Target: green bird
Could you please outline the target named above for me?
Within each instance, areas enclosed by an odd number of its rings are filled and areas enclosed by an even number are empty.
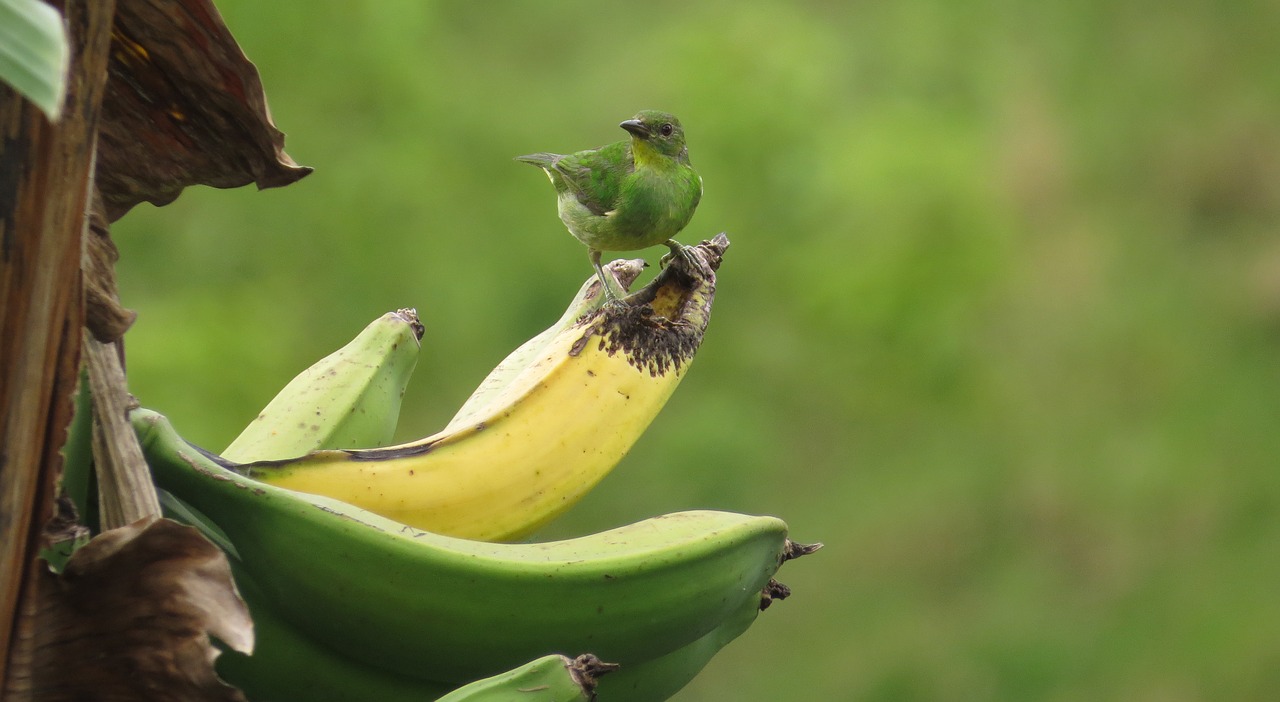
[[[557,192],[559,217],[572,235],[588,247],[590,261],[605,288],[608,298],[616,301],[623,291],[612,288],[601,267],[602,251],[632,251],[664,243],[674,255],[685,255],[683,246],[672,238],[687,225],[700,201],[703,190],[702,180],[690,164],[683,127],[674,115],[654,110],[645,110],[618,125],[631,134],[630,139],[573,154],[537,153],[515,158],[544,169]]]

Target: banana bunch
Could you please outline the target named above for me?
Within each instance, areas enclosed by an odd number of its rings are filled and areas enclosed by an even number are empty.
[[[692,262],[675,262],[648,286],[617,305],[604,305],[598,280],[587,280],[558,322],[514,351],[486,378],[441,433],[387,450],[371,448],[389,441],[422,329],[406,310],[383,316],[347,345],[293,380],[220,457],[188,444],[156,413],[138,409],[131,416],[168,512],[201,528],[230,554],[237,583],[254,616],[258,643],[252,657],[226,651],[218,660],[219,672],[256,702],[302,700],[591,700],[599,689],[606,699],[651,702],[668,698],[691,680],[722,647],[745,631],[764,607],[789,593],[772,578],[782,563],[817,549],[789,541],[785,524],[776,518],[707,511],[668,514],[598,534],[552,543],[491,543],[530,533],[578,499],[622,457],[678,383],[700,341],[714,293],[714,270],[727,243],[722,236],[697,248]],[[644,265],[638,261],[614,261],[606,271],[627,289]]]
[[[599,305],[603,296],[599,282],[588,281],[559,322],[514,352],[491,373],[443,431],[419,440],[390,447],[316,451],[290,460],[260,460],[232,467],[238,472],[270,485],[334,498],[411,526],[440,534],[489,541],[514,541],[528,536],[575,504],[616,466],[666,403],[689,367],[708,323],[715,290],[715,272],[728,241],[723,235],[693,248],[662,271],[649,285],[617,304]],[[639,271],[639,263],[623,261],[614,270],[621,283],[629,283]]]

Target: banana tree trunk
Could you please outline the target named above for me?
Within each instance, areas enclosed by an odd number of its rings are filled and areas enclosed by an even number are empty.
[[[38,109],[6,87],[0,86],[0,393],[0,690],[9,690],[18,668],[29,663],[30,620],[23,615],[34,598],[40,530],[52,514],[54,491],[63,460],[59,454],[73,410],[72,399],[78,376],[84,312],[81,260],[87,207],[92,189],[96,129],[105,80],[114,2],[107,0],[60,0],[53,2],[64,14],[72,51],[67,95],[61,119],[51,124]]]

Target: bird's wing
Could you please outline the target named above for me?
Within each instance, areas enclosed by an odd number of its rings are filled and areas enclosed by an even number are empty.
[[[634,170],[628,142],[618,142],[594,150],[582,151],[561,157],[553,166],[582,205],[595,214],[603,216],[615,208],[620,197],[624,177]]]

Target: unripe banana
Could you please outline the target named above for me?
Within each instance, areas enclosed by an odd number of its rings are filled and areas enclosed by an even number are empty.
[[[402,309],[384,315],[370,324],[348,344],[309,367],[288,383],[222,454],[227,460],[240,462],[254,460],[294,458],[319,448],[386,445],[393,438],[406,385],[416,364],[423,328],[414,309]]]
[[[373,667],[344,656],[299,631],[270,607],[256,584],[233,559],[232,564],[238,589],[253,613],[256,644],[252,657],[226,649],[216,661],[218,675],[245,693],[253,702],[309,702],[322,699],[328,702],[414,702],[437,699],[449,692],[451,685],[424,680]],[[758,600],[747,598],[720,626],[684,647],[645,662],[628,665],[602,679],[604,699],[614,702],[657,702],[668,699],[686,686],[725,645],[747,631],[761,609]],[[483,687],[488,696],[473,699],[525,699],[506,690],[501,697],[492,679],[484,685],[471,684],[463,688]],[[517,689],[530,689],[538,684],[516,684]],[[455,699],[451,694],[438,702]],[[529,700],[542,699],[529,694]],[[497,677],[509,676],[514,670]]]
[[[256,644],[252,657],[226,649],[217,660],[218,675],[244,692],[254,702],[308,702],[321,699],[331,702],[415,702],[435,699],[449,692],[450,685],[407,676],[359,663],[312,639],[287,622],[269,606],[259,588],[236,559],[231,561],[238,589],[253,613]],[[727,619],[709,633],[687,645],[646,662],[627,665],[617,673],[610,673],[603,684],[604,698],[613,702],[658,702],[674,695],[691,681],[724,646],[747,631],[762,608],[760,599],[747,598]],[[483,686],[489,696],[475,699],[511,699],[517,695],[497,696],[493,680]],[[509,676],[512,671],[497,676]]]
[[[602,662],[594,656],[585,654],[572,659],[556,653],[542,657],[506,672],[470,683],[441,698],[436,702],[589,702],[596,699],[595,691],[597,678],[619,667]]]
[[[421,328],[414,310],[401,310],[376,320],[351,342],[302,373],[283,389],[229,450],[240,461],[297,456],[316,449],[379,446],[390,442],[398,416],[401,395],[416,360]],[[167,516],[194,525],[228,552],[238,590],[249,607],[254,622],[255,648],[251,656],[225,649],[216,661],[218,674],[256,702],[368,702],[417,702],[437,699],[454,686],[404,676],[345,657],[296,629],[277,613],[240,562],[239,555],[222,530],[162,488],[161,497]]]
[[[598,689],[603,699],[612,702],[657,702],[670,698],[692,681],[697,675],[723,647],[742,634],[753,624],[761,610],[759,597],[743,601],[736,610],[716,628],[697,640],[679,649],[638,665],[624,666],[615,674],[611,674],[602,680]]]
[[[547,543],[499,544],[458,539],[420,531],[332,499],[298,493],[259,483],[221,467],[213,457],[183,442],[162,415],[137,409],[131,417],[158,485],[188,503],[221,528],[272,608],[301,631],[348,657],[372,666],[444,682],[463,683],[507,669],[552,651],[588,651],[623,666],[640,663],[688,644],[715,628],[748,599],[756,599],[788,551],[785,524],[779,519],[710,511],[674,513],[582,538]]]
[[[255,646],[252,656],[225,649],[215,662],[219,676],[242,691],[252,702],[370,702],[418,702],[435,699],[448,693],[454,686],[446,683],[432,682],[367,665],[338,652],[301,632],[277,613],[242,564],[232,558],[231,563],[238,590],[250,609],[254,622]]]
[[[258,480],[294,490],[332,497],[409,525],[437,533],[479,540],[508,541],[523,538],[573,505],[612,470],[649,425],[680,382],[699,345],[708,322],[715,289],[715,270],[729,241],[723,235],[689,248],[643,289],[556,333],[536,359],[489,401],[484,412],[470,415],[470,422],[418,441],[382,449],[316,452],[296,460],[244,464],[237,470]]]
[[[443,431],[447,432],[491,414],[490,403],[522,372],[537,359],[550,341],[586,315],[598,309],[605,299],[599,277],[592,274],[582,285],[576,295],[557,322],[520,345],[498,364],[467,399]],[[647,264],[643,259],[617,259],[603,266],[604,273],[616,281],[619,289],[628,290]]]
[[[280,617],[267,603],[259,587],[238,562],[232,561],[237,587],[253,613],[256,643],[252,657],[227,649],[216,659],[217,674],[243,692],[253,702],[419,702],[430,700],[461,702],[505,702],[512,699],[549,702],[591,700],[597,679],[618,667],[586,654],[573,659],[558,655],[546,656],[509,671],[470,683],[463,687],[411,677],[367,665],[340,654],[303,633]]]

